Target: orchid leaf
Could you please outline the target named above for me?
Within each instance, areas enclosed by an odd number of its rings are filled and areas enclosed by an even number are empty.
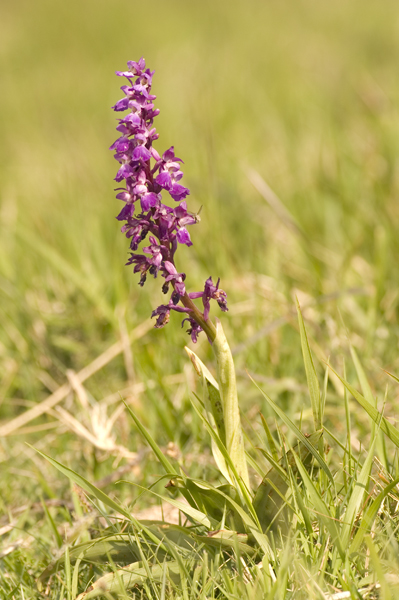
[[[226,446],[226,439],[223,412],[223,407],[218,384],[210,372],[194,352],[187,347],[184,347],[197,373],[201,377],[202,383],[202,397],[208,420],[223,445]],[[225,459],[213,437],[211,439],[212,451],[215,461],[220,471],[230,484],[234,483],[226,463]]]

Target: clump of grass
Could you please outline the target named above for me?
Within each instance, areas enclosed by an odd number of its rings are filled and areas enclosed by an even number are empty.
[[[140,493],[149,494],[175,507],[181,515],[181,524],[171,524],[165,521],[136,519],[132,511],[78,474],[44,453],[39,453],[87,494],[87,500],[108,524],[88,540],[66,547],[65,551],[45,569],[39,580],[41,586],[55,573],[64,573],[61,579],[71,598],[126,597],[132,590],[149,598],[321,598],[369,597],[393,598],[399,584],[397,577],[397,508],[399,501],[399,477],[394,464],[388,461],[384,470],[377,473],[373,468],[379,448],[386,448],[382,432],[399,449],[399,432],[366,398],[370,390],[359,360],[354,359],[364,396],[327,365],[324,383],[320,389],[299,305],[298,314],[303,356],[314,423],[313,431],[302,431],[301,423],[295,424],[285,413],[260,387],[256,386],[276,415],[276,429],[273,436],[266,419],[262,418],[264,434],[260,448],[250,443],[246,458],[251,475],[252,492],[237,474],[212,410],[220,399],[219,385],[197,356],[190,350],[189,355],[202,381],[203,396],[193,399],[193,407],[211,438],[214,456],[219,472],[215,482],[191,477],[180,463],[167,457],[128,406],[128,411],[140,433],[149,445],[164,471],[158,481],[167,482],[163,493],[135,484]],[[343,445],[323,423],[330,368],[371,418],[371,437],[368,452],[352,453],[349,408],[347,415],[346,441]],[[105,570],[108,564],[110,572],[93,579],[96,569]],[[263,456],[272,468],[265,470]]]

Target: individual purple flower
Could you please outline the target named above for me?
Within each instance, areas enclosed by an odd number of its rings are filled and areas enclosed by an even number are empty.
[[[184,280],[187,276],[183,273],[178,273],[175,267],[172,263],[168,261],[164,261],[164,268],[167,274],[165,274],[165,284],[168,284],[172,282],[175,290],[180,296],[184,296],[186,292]]]
[[[216,286],[213,284],[212,277],[210,277],[206,280],[203,292],[197,292],[189,293],[190,299],[202,298],[204,309],[204,317],[206,321],[209,317],[210,307],[210,300],[212,299],[216,300],[219,306],[223,312],[228,311],[227,304],[227,294],[223,290],[219,288],[220,278],[218,280]]]
[[[181,326],[183,327],[185,321],[189,321],[188,322],[190,326],[187,332],[191,337],[193,343],[196,343],[198,339],[198,335],[203,331],[202,327],[191,317],[190,317],[183,319]]]
[[[143,251],[152,255],[148,260],[149,268],[149,272],[156,277],[161,267],[163,259],[163,255],[166,254],[166,249],[151,235],[149,239],[151,245],[147,247],[143,248]]]
[[[183,307],[177,306],[171,302],[167,305],[161,305],[154,310],[151,315],[151,319],[157,316],[155,327],[157,328],[161,328],[166,325],[169,321],[170,315],[170,311],[173,310],[183,313],[183,312],[187,312],[187,309]]]
[[[134,254],[132,253],[126,264],[127,265],[135,264],[134,273],[140,272],[141,274],[139,285],[142,287],[146,281],[147,273],[151,265],[150,264],[147,257],[143,255]]]
[[[218,280],[216,286],[213,284],[212,277],[209,277],[205,283],[204,292],[202,298],[203,303],[204,307],[204,315],[206,319],[208,318],[210,309],[210,300],[212,299],[216,300],[219,306],[223,312],[228,311],[227,304],[227,294],[221,289],[219,289],[220,277]]]

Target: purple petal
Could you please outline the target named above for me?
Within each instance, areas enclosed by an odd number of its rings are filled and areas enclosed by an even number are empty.
[[[159,200],[158,196],[155,193],[151,192],[143,195],[140,200],[141,202],[141,207],[144,212],[148,211],[150,208],[154,207],[158,204]]]
[[[129,140],[124,136],[122,136],[115,141],[109,149],[111,150],[115,150],[118,152],[126,152],[129,148]]]
[[[121,221],[126,220],[131,217],[133,216],[135,208],[134,204],[126,204],[122,209],[118,216],[117,215],[116,219]]]
[[[168,161],[167,162],[171,161],[175,161],[184,162],[179,158],[175,157],[174,150],[174,146],[173,146],[164,152],[163,157],[164,161]]]
[[[171,177],[168,171],[164,171],[160,173],[159,173],[156,178],[155,180],[158,185],[165,189],[169,189],[171,187],[172,183]]]
[[[123,76],[129,78],[131,78],[135,75],[132,72],[128,71],[115,71],[116,75],[119,76]]]
[[[112,107],[114,111],[123,111],[127,109],[128,107],[129,100],[127,97],[120,100],[113,106]]]
[[[151,146],[151,154],[155,161],[159,161],[160,159],[159,153],[153,148]]]
[[[185,227],[181,227],[177,232],[177,234],[176,234],[178,242],[182,244],[186,244],[188,247],[192,245],[191,239],[189,234],[186,228]]]
[[[139,126],[141,125],[141,120],[138,114],[134,113],[129,113],[123,120],[122,122],[124,123],[128,123],[132,125],[136,125]]]
[[[146,146],[140,145],[135,148],[133,152],[133,160],[138,160],[143,159],[141,160],[146,161],[150,159],[151,155],[151,154],[147,148],[144,147]]]
[[[165,260],[164,265],[169,274],[174,275],[175,275],[178,273],[174,265],[170,261],[166,261]]]
[[[116,198],[125,202],[129,201],[131,199],[131,195],[126,191],[123,191],[116,195]]]
[[[175,201],[179,201],[184,199],[186,196],[190,194],[190,193],[189,189],[179,184],[176,183],[172,185],[171,189],[168,190],[171,196]]]
[[[176,218],[180,219],[186,216],[187,216],[187,205],[186,201],[182,201],[173,211],[176,217]]]
[[[115,178],[116,181],[118,182],[131,176],[135,173],[132,167],[128,164],[123,164],[120,169],[119,169]]]

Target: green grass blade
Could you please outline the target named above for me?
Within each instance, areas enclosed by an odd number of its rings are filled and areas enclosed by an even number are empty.
[[[345,560],[345,552],[342,545],[337,525],[327,506],[321,497],[302,462],[296,454],[294,454],[298,469],[301,475],[305,489],[319,519],[330,533],[331,537],[335,544],[342,560]]]
[[[343,547],[346,548],[349,542],[352,527],[360,507],[369,482],[371,469],[374,456],[374,447],[376,443],[378,432],[377,430],[377,435],[374,437],[366,459],[360,473],[355,482],[343,519],[343,524],[341,530],[341,538]]]
[[[61,548],[63,544],[63,541],[52,516],[46,504],[42,498],[42,505],[44,513],[46,516],[49,522],[55,538],[58,548]]]
[[[348,390],[344,385],[344,399],[345,409],[346,429],[347,439],[348,463],[348,470],[350,475],[352,471],[352,453],[351,430],[351,418],[349,402],[348,397]],[[344,377],[346,380],[346,371],[345,360],[343,365],[344,371]]]
[[[167,473],[176,475],[180,474],[174,467],[168,459],[163,453],[155,441],[147,430],[143,426],[137,418],[129,406],[125,402],[125,405],[136,425],[140,432],[143,437],[147,442],[152,449],[157,458],[164,468]]]
[[[279,458],[277,447],[276,443],[272,435],[266,419],[261,413],[260,415],[261,419],[263,428],[266,434],[266,435],[271,453],[275,461],[278,462]]]
[[[227,526],[232,530],[241,533],[245,531],[244,525],[241,518],[232,506],[228,507],[225,499],[221,492],[232,498],[235,502],[240,503],[240,499],[239,494],[235,487],[229,484],[216,487],[208,485],[205,482],[186,478],[185,486],[195,499],[199,508],[206,514],[214,519],[218,522],[222,522],[225,516]]]
[[[229,550],[234,549],[237,544],[242,554],[251,556],[257,552],[256,548],[247,544],[248,537],[246,534],[242,534],[226,530],[220,530],[209,536],[202,536],[195,534],[191,535],[196,541],[200,542],[206,546],[223,550]]]
[[[330,368],[352,395],[355,399],[366,411],[375,423],[379,424],[380,428],[399,449],[399,431],[372,405],[352,386],[346,381],[330,366]]]
[[[365,373],[360,361],[354,348],[350,346],[351,355],[353,360],[364,398],[375,408],[377,408],[377,400],[373,394]],[[376,447],[378,456],[385,468],[388,469],[388,467],[384,445],[384,439],[381,432],[379,432],[377,438]],[[375,426],[374,420],[372,420],[372,437],[373,437]]]
[[[71,566],[69,556],[69,548],[67,547],[65,551],[64,557],[65,569],[65,577],[67,592],[67,600],[71,600],[71,570]]]
[[[376,545],[374,541],[371,536],[366,536],[365,540],[369,553],[370,559],[370,563],[373,565],[376,577],[380,585],[381,593],[380,598],[383,600],[392,600],[392,596],[388,587],[387,582],[385,578],[385,569],[382,562],[380,553],[380,549]]]
[[[399,383],[399,378],[393,374],[388,371],[385,370],[385,373],[388,375],[398,383]]]
[[[363,394],[366,400],[371,404],[376,407],[377,405],[376,399],[373,394],[362,366],[355,350],[351,345],[350,348],[352,358],[360,384]]]
[[[122,515],[130,521],[135,521],[129,511],[124,508],[119,504],[110,498],[101,490],[81,476],[75,472],[39,450],[28,444],[29,446],[49,462],[57,469],[71,480],[108,507]]]
[[[349,549],[349,555],[350,555],[358,551],[367,533],[371,527],[383,501],[389,494],[399,483],[399,477],[385,487],[372,502],[363,516],[359,528],[354,537]]]
[[[318,379],[316,373],[305,327],[298,299],[296,299],[296,303],[298,316],[302,350],[306,373],[309,392],[315,427],[316,430],[321,429],[322,425],[322,411],[320,389]]]

